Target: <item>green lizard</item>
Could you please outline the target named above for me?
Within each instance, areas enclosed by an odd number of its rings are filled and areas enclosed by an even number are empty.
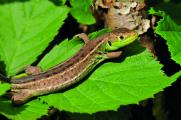
[[[93,40],[89,40],[86,34],[81,33],[83,34],[76,35],[82,38],[85,42],[85,45],[78,51],[79,52],[63,63],[58,65],[55,67],[45,72],[41,72],[37,74],[27,76],[22,78],[14,79],[11,80],[12,85],[11,92],[11,98],[13,103],[17,105],[25,103],[26,101],[35,96],[37,96],[59,91],[79,81],[83,78],[98,64],[103,61],[107,59],[116,58],[120,56],[121,55],[121,51],[114,51],[116,50],[131,43],[136,40],[138,36],[137,32],[129,30],[125,28],[122,28],[114,30],[112,32],[106,33],[98,37]]]

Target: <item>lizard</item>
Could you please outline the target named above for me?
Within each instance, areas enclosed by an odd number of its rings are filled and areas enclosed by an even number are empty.
[[[30,98],[55,92],[59,91],[68,87],[74,84],[82,79],[89,73],[90,73],[93,68],[101,62],[107,59],[110,59],[120,57],[122,51],[115,51],[122,47],[127,45],[131,43],[137,39],[139,35],[135,31],[124,28],[120,28],[104,34],[95,38],[96,39],[89,40],[88,36],[84,33],[78,34],[77,36],[83,39],[85,43],[83,47],[73,56],[64,62],[44,72],[40,72],[20,78],[11,79],[11,91],[10,91],[12,103],[16,105],[20,105],[26,103]]]

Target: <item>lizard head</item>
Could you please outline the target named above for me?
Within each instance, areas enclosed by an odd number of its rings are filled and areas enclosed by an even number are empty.
[[[116,50],[129,44],[136,40],[138,37],[138,35],[136,31],[131,30],[124,28],[118,28],[120,29],[113,30],[110,34],[110,35],[106,44],[106,51],[111,51]]]

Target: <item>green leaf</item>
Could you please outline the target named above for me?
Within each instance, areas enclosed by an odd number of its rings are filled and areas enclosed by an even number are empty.
[[[50,53],[45,56],[40,62],[38,65],[38,66],[42,66],[40,67],[45,71],[52,67],[53,66],[57,65],[57,64],[61,63],[69,58],[74,54],[75,54],[76,51],[82,47],[83,43],[83,42],[76,38],[77,39],[75,39],[71,41],[70,41],[67,39],[63,41],[60,45],[56,45],[50,52]]]
[[[181,17],[180,12],[177,11],[181,11],[181,3],[177,4],[171,3],[173,2],[165,3],[162,2],[161,4],[156,4],[158,5],[154,6],[155,11],[154,9],[155,12],[154,13],[158,11],[163,11],[173,19],[174,21],[175,22],[180,25],[181,25]]]
[[[150,53],[147,51],[140,51],[140,53],[136,55],[127,57],[124,61],[121,59],[122,62],[118,63],[110,62],[104,64],[98,68],[86,79],[72,88],[63,92],[40,97],[41,100],[47,102],[49,106],[53,106],[58,109],[72,112],[87,113],[94,113],[98,111],[109,110],[116,110],[120,105],[124,105],[137,103],[141,100],[152,97],[156,93],[162,90],[176,80],[176,79],[181,73],[181,72],[171,78],[167,77],[160,69],[163,67],[155,59],[151,57]],[[58,46],[49,53],[51,55],[45,59],[51,61],[51,57],[54,51],[56,52],[56,49],[66,46],[71,42],[74,42],[71,40],[68,42],[62,43],[59,48]],[[69,51],[72,52],[72,48],[65,53],[69,56]],[[60,54],[56,57],[59,59],[58,56],[62,56]],[[78,42],[76,44],[73,46],[77,46]],[[66,55],[63,56],[66,57]]]
[[[168,47],[169,50],[171,54],[171,58],[177,63],[181,65],[181,46],[180,48],[181,42],[181,25],[176,24],[170,16],[161,11],[158,11],[158,12],[153,9],[151,9],[150,12],[150,14],[153,14],[158,15],[163,17],[164,18],[159,21],[157,26],[155,32],[166,40]]]
[[[1,22],[0,29],[0,51],[1,60],[5,62],[6,66],[6,71],[7,75],[14,75],[18,72],[23,70],[27,65],[29,65],[36,60],[36,59],[48,45],[53,39],[53,37],[57,34],[58,30],[61,26],[63,24],[63,20],[67,17],[68,12],[68,8],[64,6],[57,6],[48,0],[29,0],[31,1],[17,2],[12,2],[8,3],[0,4],[0,24]]]
[[[92,14],[90,7],[92,3],[92,0],[70,0],[70,3],[72,7],[70,11],[72,15],[75,19],[77,19],[78,22],[82,24],[89,24],[87,25],[94,24],[96,22],[95,19]]]
[[[10,119],[17,120],[34,120],[41,117],[43,115],[47,115],[48,111],[48,106],[45,104],[44,104],[37,100],[34,100],[22,106],[16,107],[11,104],[11,102],[3,98],[0,98],[0,114],[2,114]]]
[[[0,96],[4,94],[9,88],[10,90],[10,84],[5,83],[1,84],[3,83],[0,83]]]

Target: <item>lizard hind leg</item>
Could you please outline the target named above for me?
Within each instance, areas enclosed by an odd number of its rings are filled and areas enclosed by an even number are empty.
[[[13,104],[19,106],[17,105],[22,105],[23,104],[27,101],[30,100],[28,99],[32,97],[32,93],[31,95],[30,91],[22,89],[23,90],[13,90],[10,92],[11,96],[11,100]]]

